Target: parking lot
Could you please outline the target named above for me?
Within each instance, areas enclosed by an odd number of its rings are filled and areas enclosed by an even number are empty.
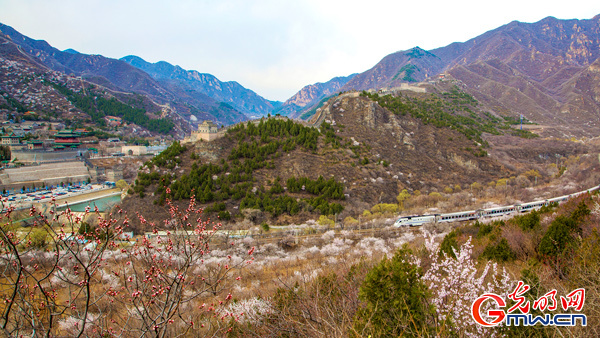
[[[108,190],[114,190],[114,186],[103,184],[84,184],[82,185],[75,185],[67,187],[59,187],[52,189],[42,189],[31,192],[24,191],[23,193],[19,192],[15,194],[7,194],[3,195],[4,206],[7,207],[13,206],[17,209],[21,209],[30,208],[35,203],[40,203],[51,202],[53,198],[59,205],[64,200],[73,200],[73,197],[80,197],[84,199],[91,195],[96,195],[97,192]]]

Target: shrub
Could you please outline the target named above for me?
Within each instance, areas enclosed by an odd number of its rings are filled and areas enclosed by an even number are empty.
[[[39,249],[42,249],[46,247],[48,234],[46,230],[39,228],[33,228],[30,233],[28,238],[30,242],[31,247]]]
[[[382,204],[377,204],[372,207],[370,212],[374,214],[377,213],[383,214],[388,213],[396,213],[398,210],[398,205],[394,204],[390,204],[380,203]]]
[[[86,222],[81,222],[81,224],[78,230],[78,234],[83,236],[88,240],[94,239],[96,235],[96,231],[95,227],[91,225]]]
[[[401,209],[405,208],[404,207],[404,202],[410,198],[411,196],[407,189],[403,189],[396,198]]]
[[[115,186],[121,190],[125,190],[128,186],[128,184],[122,179],[121,179],[117,181],[115,185],[117,185]]]
[[[481,295],[486,293],[507,294],[512,284],[510,276],[504,269],[499,269],[498,265],[487,262],[483,269],[478,269],[476,262],[472,259],[473,247],[470,237],[456,251],[456,259],[446,255],[440,255],[440,245],[436,243],[433,236],[425,236],[425,247],[432,263],[422,278],[431,292],[430,302],[435,308],[435,314],[438,322],[437,333],[430,336],[449,337],[493,337],[497,335],[492,329],[480,326],[473,321],[469,310],[474,301]],[[444,325],[448,331],[444,332]]]
[[[358,309],[355,316],[354,329],[362,336],[418,336],[424,331],[427,322],[426,318],[429,314],[427,288],[421,280],[422,274],[421,269],[412,263],[410,251],[405,247],[396,252],[392,258],[385,257],[381,262],[370,270],[360,288],[359,297],[365,303],[363,307]]]
[[[326,226],[332,226],[336,223],[325,215],[321,215],[317,221],[319,225]]]
[[[452,231],[446,235],[442,241],[440,249],[440,256],[444,253],[450,257],[455,258],[456,258],[455,252],[454,251],[458,248],[457,239],[456,239],[458,234],[456,230]]]
[[[221,220],[229,220],[231,219],[231,215],[228,211],[224,210],[226,211],[219,211],[218,216]]]
[[[436,192],[432,192],[428,195],[431,197],[435,199],[442,199],[442,195],[440,193]]]
[[[539,245],[539,255],[555,258],[564,253],[567,248],[573,241],[572,232],[576,226],[576,223],[571,218],[560,215],[555,218],[542,238]]]
[[[590,210],[587,206],[585,202],[583,200],[577,205],[576,209],[572,212],[571,217],[572,218],[574,222],[579,223],[583,221],[584,217],[590,214]]]
[[[359,263],[348,268],[344,266],[336,270],[307,279],[305,283],[297,283],[283,286],[277,289],[271,301],[273,310],[266,325],[256,326],[245,326],[246,330],[229,336],[297,337],[316,337],[331,336],[334,331],[336,336],[347,336],[352,326],[352,316],[358,305],[357,293],[358,286],[363,281],[369,267],[366,263]]]
[[[343,225],[350,226],[357,225],[358,223],[358,221],[357,220],[350,216],[346,217],[343,222],[345,224]]]
[[[529,213],[521,216],[518,216],[514,217],[514,220],[519,227],[524,231],[528,231],[538,227],[540,224],[540,212],[536,210],[534,210]]]
[[[483,250],[482,257],[499,262],[503,262],[512,261],[516,258],[516,255],[510,247],[506,239],[502,238],[498,243],[494,244],[490,244]]]
[[[492,224],[484,223],[480,223],[478,220],[475,224],[475,228],[476,226],[478,229],[477,236],[475,237],[480,238],[484,237],[493,231],[494,227]]]

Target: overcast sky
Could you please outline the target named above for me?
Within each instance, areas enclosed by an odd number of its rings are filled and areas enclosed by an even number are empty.
[[[534,22],[548,16],[564,19],[589,19],[600,13],[600,3],[589,0],[555,1],[506,0],[493,2],[478,0],[420,0],[370,1],[285,0],[0,0],[0,22],[8,25],[30,38],[42,39],[61,50],[72,48],[80,52],[118,58],[128,55],[136,55],[150,62],[166,61],[184,68],[214,75],[222,81],[236,81],[268,99],[284,101],[306,85],[367,70],[388,54],[418,46],[428,50],[467,40],[512,21]]]

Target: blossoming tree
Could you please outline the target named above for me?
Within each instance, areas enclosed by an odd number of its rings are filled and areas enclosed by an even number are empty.
[[[6,336],[32,336],[135,335],[151,334],[160,337],[184,334],[190,330],[217,332],[227,330],[229,319],[222,315],[220,310],[232,299],[230,284],[241,278],[241,269],[252,261],[253,247],[243,257],[233,254],[233,244],[219,237],[220,224],[201,219],[202,209],[197,207],[193,197],[187,208],[182,210],[167,201],[170,217],[161,228],[167,230],[162,234],[154,224],[145,224],[153,230],[154,236],[144,237],[133,242],[123,236],[129,224],[128,216],[120,210],[103,218],[96,209],[97,226],[92,227],[83,221],[90,212],[77,215],[67,208],[57,213],[55,202],[51,211],[44,213],[32,207],[28,215],[17,216],[16,211],[3,200],[0,228],[0,295],[3,301],[0,307],[0,328]],[[23,227],[20,219],[26,217],[29,224]],[[146,223],[143,217],[138,215],[142,223]]]

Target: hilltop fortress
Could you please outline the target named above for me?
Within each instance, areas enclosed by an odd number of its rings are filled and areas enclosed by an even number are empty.
[[[213,122],[209,120],[205,120],[202,124],[199,125],[197,130],[192,132],[189,138],[184,139],[183,143],[189,142],[193,143],[201,140],[210,141],[219,138],[223,136],[226,129],[219,130],[218,126]]]

